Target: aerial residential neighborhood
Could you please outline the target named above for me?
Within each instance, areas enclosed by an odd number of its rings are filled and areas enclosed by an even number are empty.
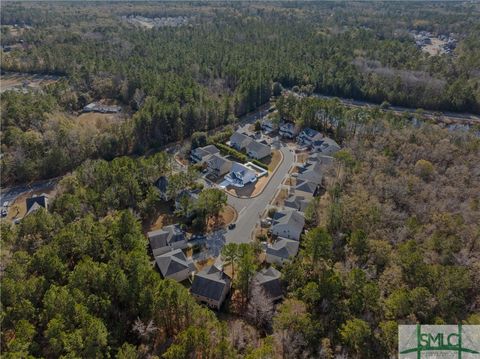
[[[453,358],[474,359],[480,349],[480,1],[210,1],[101,1],[4,0],[0,4],[0,358],[235,359],[370,359]]]

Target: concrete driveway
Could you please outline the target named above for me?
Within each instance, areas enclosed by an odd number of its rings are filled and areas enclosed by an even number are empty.
[[[280,149],[283,155],[283,160],[282,162],[260,195],[254,198],[242,199],[244,198],[238,198],[228,194],[228,203],[237,210],[238,216],[235,229],[226,231],[225,237],[227,243],[249,243],[251,240],[251,234],[257,223],[260,223],[260,216],[272,199],[276,191],[280,186],[283,180],[291,167],[294,163],[294,153],[292,149],[282,143]]]

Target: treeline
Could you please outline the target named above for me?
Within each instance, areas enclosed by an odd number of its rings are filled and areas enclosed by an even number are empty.
[[[68,28],[56,28],[52,36],[52,22],[47,21],[28,32],[29,45],[26,51],[15,51],[4,59],[1,68],[22,71],[31,71],[66,74],[77,91],[90,91],[96,97],[114,97],[133,105],[135,93],[150,96],[167,105],[175,103],[181,108],[192,103],[209,113],[205,107],[219,110],[222,114],[194,117],[204,125],[206,121],[218,121],[225,118],[225,110],[238,116],[266,101],[270,94],[270,83],[277,80],[286,87],[311,84],[316,91],[326,94],[380,102],[385,101],[414,108],[479,112],[478,65],[470,60],[478,57],[478,49],[473,46],[460,44],[457,56],[429,56],[415,47],[412,39],[376,29],[388,26],[388,19],[396,19],[397,15],[369,4],[361,11],[365,19],[362,25],[355,20],[356,13],[344,6],[296,5],[297,13],[285,5],[273,6],[262,11],[248,6],[233,9],[223,4],[208,7],[215,17],[200,18],[191,26],[146,31],[126,25],[118,17],[101,15],[94,6],[77,5],[69,10],[60,5],[52,6],[52,10],[68,14],[79,6],[82,14],[91,13],[90,27],[85,25],[86,19],[73,20]],[[461,35],[467,45],[478,38],[479,24],[474,11],[460,9],[465,13],[464,22],[469,24]],[[402,14],[434,24],[444,21],[442,5],[437,8],[426,5],[431,13],[420,15],[400,5]],[[15,11],[25,17],[44,11],[36,7],[23,8],[16,5]],[[325,18],[325,24],[314,21],[315,17]],[[397,30],[404,33],[408,30],[404,25]],[[398,5],[389,5],[399,12]]]

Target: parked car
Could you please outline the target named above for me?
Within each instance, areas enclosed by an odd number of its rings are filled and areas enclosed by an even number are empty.
[[[236,224],[234,223],[232,223],[228,225],[228,229],[231,230],[233,230],[236,226]]]
[[[6,217],[8,212],[7,211],[5,208],[2,208],[1,213],[0,211],[1,217]]]

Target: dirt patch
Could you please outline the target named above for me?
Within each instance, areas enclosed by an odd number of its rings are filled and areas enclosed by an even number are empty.
[[[33,191],[27,192],[17,197],[9,207],[9,210],[6,218],[11,221],[23,218],[25,215],[27,210],[26,207],[26,199],[31,197],[34,195],[40,195],[44,193],[48,195],[50,204],[57,191],[56,188],[49,189],[51,190]]]
[[[214,264],[216,259],[214,258],[208,258],[208,259],[200,261],[195,262],[195,265],[197,269],[197,271],[201,271],[203,269],[208,266],[210,266]]]
[[[431,55],[438,55],[444,53],[444,51],[443,47],[446,43],[446,41],[441,40],[437,38],[431,38],[431,44],[428,44],[422,47],[422,50],[430,54]]]
[[[304,152],[302,153],[298,153],[297,155],[297,159],[296,161],[300,163],[305,163],[309,156],[309,153],[308,152]]]
[[[220,214],[218,218],[211,218],[208,223],[207,226],[207,232],[210,232],[224,227],[235,221],[237,217],[237,213],[235,209],[229,205],[226,205],[223,210]]]
[[[0,83],[0,92],[17,88],[32,89],[37,89],[44,86],[57,82],[60,78],[57,76],[49,75],[31,74],[11,73],[7,73],[2,75]]]
[[[160,204],[160,205],[157,211],[158,215],[154,222],[146,228],[146,232],[148,232],[160,229],[167,225],[173,224],[178,222],[173,212],[169,203],[168,202],[164,202]]]
[[[106,127],[124,120],[126,114],[118,113],[101,113],[92,112],[88,113],[82,113],[77,117],[77,121],[80,125],[88,127],[95,127],[99,129],[103,129]]]

